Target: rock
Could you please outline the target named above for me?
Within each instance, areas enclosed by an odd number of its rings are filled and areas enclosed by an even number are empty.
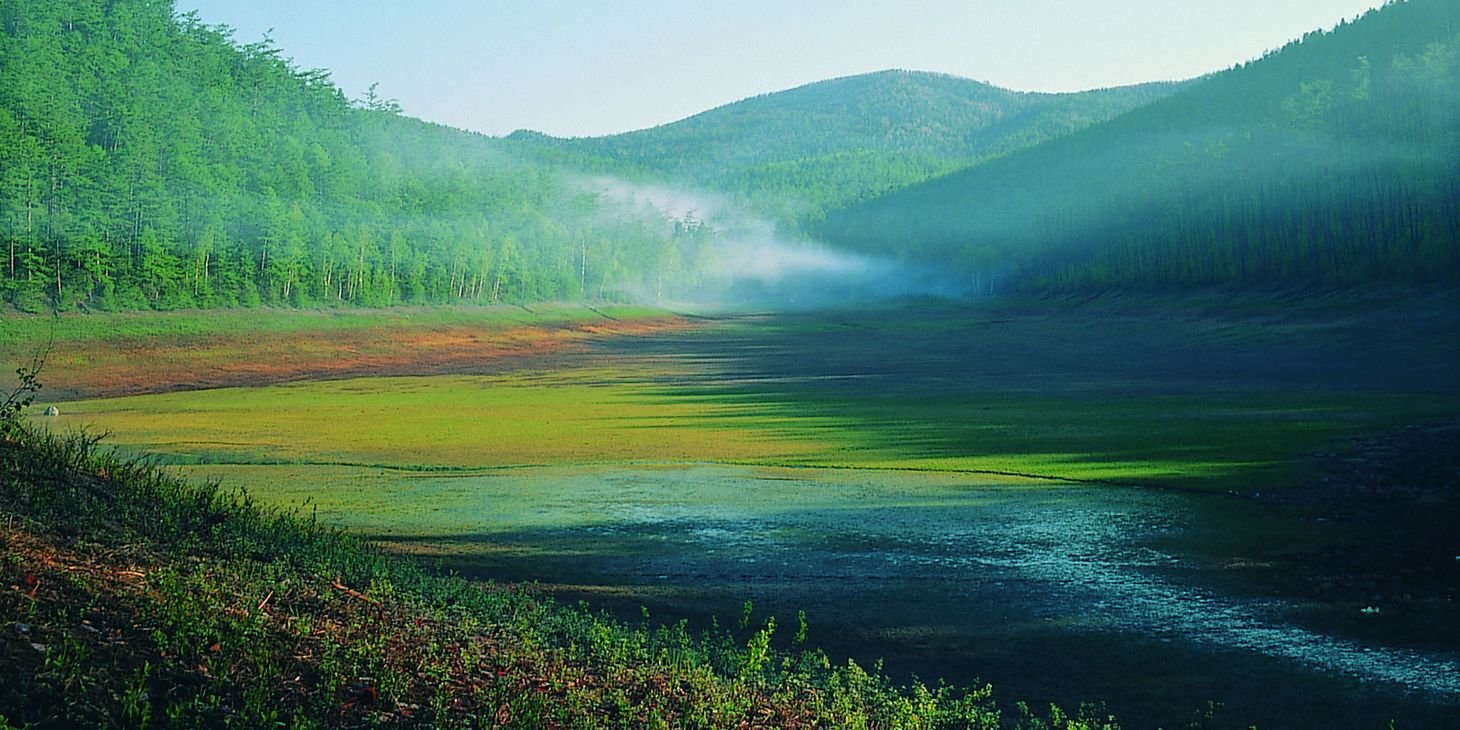
[[[45,409],[44,414],[45,416],[52,417],[59,416],[61,411],[55,406],[50,406]]]

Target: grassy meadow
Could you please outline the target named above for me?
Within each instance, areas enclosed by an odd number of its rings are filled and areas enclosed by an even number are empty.
[[[575,369],[483,376],[375,377],[62,402],[58,423],[108,433],[111,441],[179,463],[266,464],[387,467],[404,471],[463,470],[562,464],[717,463],[1008,474],[1064,480],[1154,485],[1176,489],[1260,489],[1296,475],[1293,456],[1354,429],[1389,427],[1410,418],[1437,418],[1449,413],[1448,404],[1420,398],[1286,396],[1285,401],[1256,394],[1213,401],[1189,396],[1152,396],[1111,401],[979,394],[923,399],[888,396],[848,402],[819,398],[813,402],[775,401],[713,392],[672,392],[654,381],[677,376],[651,366],[640,371]]]
[[[1211,315],[1195,301],[1162,304],[1162,315],[1150,318],[1138,301],[954,307],[686,320],[651,311],[602,312],[565,306],[532,313],[516,308],[160,316],[148,334],[128,330],[133,315],[61,318],[44,379],[56,386],[42,400],[62,407],[55,425],[108,433],[112,442],[183,463],[361,466],[411,470],[486,469],[531,465],[641,463],[715,463],[985,473],[1247,494],[1300,480],[1311,453],[1335,438],[1446,418],[1456,413],[1459,351],[1442,337],[1454,320],[1421,308],[1432,321],[1396,329],[1381,306],[1373,314],[1346,302],[1234,305],[1235,314]],[[17,359],[49,326],[36,319],[0,324],[23,334],[1,353]],[[302,332],[330,342],[331,350],[301,348]],[[69,393],[108,395],[71,401]],[[235,387],[197,388],[215,381]]]
[[[569,463],[783,459],[815,451],[814,432],[755,419],[733,405],[662,396],[652,384],[628,380],[632,373],[585,370],[480,376],[380,377],[164,394],[63,403],[64,418],[110,433],[113,441],[184,461],[384,466],[407,470],[470,469]]]

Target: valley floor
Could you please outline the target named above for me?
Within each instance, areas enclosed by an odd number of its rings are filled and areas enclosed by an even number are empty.
[[[866,663],[883,656],[894,675],[988,680],[1036,703],[1103,699],[1134,727],[1181,724],[1209,700],[1224,703],[1217,725],[1319,726],[1331,721],[1426,726],[1456,711],[1460,690],[1444,682],[1460,651],[1460,545],[1449,526],[1460,520],[1460,303],[1454,293],[1393,292],[996,301],[759,315],[703,316],[567,309],[277,313],[284,326],[241,315],[199,325],[184,314],[147,319],[143,335],[107,335],[126,328],[62,323],[45,375],[63,415],[45,422],[61,429],[81,423],[196,475],[243,486],[264,503],[310,507],[320,519],[473,576],[539,582],[559,595],[661,620],[728,620],[747,597],[782,620],[807,610],[814,644]],[[3,320],[17,345],[41,342],[40,328]],[[1037,620],[1024,629],[1002,617],[1012,607]]]

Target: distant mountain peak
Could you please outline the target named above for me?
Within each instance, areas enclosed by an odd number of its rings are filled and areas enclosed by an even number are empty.
[[[523,131],[509,138],[530,147],[549,149],[565,164],[584,164],[600,170],[616,166],[747,198],[762,208],[794,216],[810,213],[939,175],[1074,131],[1171,93],[1171,85],[1155,85],[1061,95],[1018,92],[950,74],[889,68],[878,72],[833,78],[744,99],[653,128],[596,138],[560,139]]]

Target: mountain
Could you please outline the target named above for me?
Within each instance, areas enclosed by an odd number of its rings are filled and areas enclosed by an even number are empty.
[[[675,236],[667,222],[624,213],[503,142],[401,116],[396,105],[371,93],[360,101],[348,101],[324,71],[298,69],[267,42],[238,46],[226,28],[206,26],[194,15],[178,16],[170,0],[0,0],[0,301],[27,310],[87,308],[118,309],[342,303],[375,306],[409,302],[508,301],[609,297],[653,279],[682,276],[685,266],[662,255]]]
[[[1182,85],[1165,83],[1065,94],[1015,92],[955,76],[905,71],[887,71],[824,81],[736,102],[660,127],[604,137],[561,139],[521,130],[508,138],[535,148],[566,164],[603,170],[634,173],[739,196],[752,202],[758,210],[783,220],[818,218],[824,209],[847,204],[1056,138],[1166,96]]]
[[[1374,282],[1455,284],[1460,278],[1460,94],[1460,5],[1449,0],[1395,2],[1327,32],[1315,32],[1259,60],[1203,79],[1176,94],[1066,137],[835,212],[814,230],[823,239],[845,248],[889,254],[955,268],[980,287],[999,281],[1034,288],[1166,288],[1213,285],[1343,286]]]
[[[1424,283],[1460,281],[1455,222],[1460,217],[1460,34],[1455,3],[1439,0],[1400,1],[1327,33],[1315,33],[1259,61],[1196,81],[1057,95],[1014,92],[957,77],[898,71],[836,79],[737,102],[662,127],[603,138],[559,139],[523,132],[499,140],[410,119],[385,98],[346,99],[324,71],[299,69],[268,42],[237,45],[229,33],[155,0],[0,0],[0,303],[26,310],[525,301],[667,296],[694,291],[758,249],[729,252],[735,233],[654,208],[639,188],[617,196],[584,179],[603,172],[636,183],[707,189],[732,196],[792,232],[811,233],[840,247],[927,262],[985,284],[999,279],[1027,287],[1170,287],[1218,284],[1345,285],[1375,280]]]

